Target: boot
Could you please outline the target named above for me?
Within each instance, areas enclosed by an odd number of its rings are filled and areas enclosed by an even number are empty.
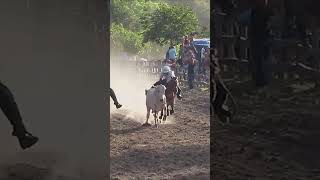
[[[121,108],[123,106],[117,102],[118,103],[114,103],[117,109]]]
[[[13,130],[12,135],[17,137],[19,142],[20,147],[23,149],[23,150],[31,147],[37,143],[39,139],[37,139],[39,138],[32,135],[32,134],[28,132],[23,128],[14,128],[14,132]]]

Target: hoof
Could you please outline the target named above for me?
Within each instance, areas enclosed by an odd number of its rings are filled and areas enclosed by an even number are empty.
[[[173,114],[174,112],[174,110],[170,110],[170,114]]]

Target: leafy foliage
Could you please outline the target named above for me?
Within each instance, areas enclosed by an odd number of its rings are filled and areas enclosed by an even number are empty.
[[[199,21],[199,25],[208,29],[208,33],[209,32],[210,24],[210,0],[160,0],[158,1],[166,2],[172,4],[177,4],[185,6],[189,6],[193,11],[196,15]]]
[[[198,31],[202,35],[207,36],[209,31],[204,27],[199,25],[198,19],[196,15],[189,6],[174,5],[174,3],[163,0],[111,0],[111,44],[112,52],[119,52],[124,51],[133,54],[138,54],[145,57],[152,55],[152,57],[164,57],[163,52],[168,48],[163,46],[171,42],[175,43],[179,41],[182,36],[188,34],[193,31]],[[203,2],[208,0],[199,0]]]
[[[160,3],[158,9],[154,13],[149,16],[146,16],[143,22],[144,28],[146,29],[144,32],[144,40],[145,42],[149,41],[153,41],[158,43],[162,45],[172,43],[177,44],[181,39],[181,37],[190,33],[197,30],[198,20],[194,13],[190,8],[177,5],[169,5],[164,3]]]
[[[158,4],[154,2],[146,0],[112,0],[111,3],[111,22],[113,22],[117,24],[122,24],[123,26],[124,27],[133,31],[141,31],[142,29],[141,25],[140,18],[145,16],[150,13],[157,8]]]
[[[142,48],[143,47],[142,42],[143,38],[142,35],[127,29],[122,26],[124,25],[120,24],[112,23],[111,28],[111,47],[112,47],[119,50],[125,50],[129,53],[136,54],[140,53],[139,52]]]

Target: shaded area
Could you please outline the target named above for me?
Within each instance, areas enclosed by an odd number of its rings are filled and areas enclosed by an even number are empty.
[[[50,160],[55,153],[64,153],[71,161],[52,168],[44,167],[54,172],[66,170],[65,174],[80,173],[76,170],[66,168],[70,163],[73,168],[83,168],[81,173],[85,174],[86,169],[91,176],[99,174],[102,176],[106,175],[106,154],[107,148],[105,132],[107,109],[107,102],[103,100],[106,95],[107,81],[106,72],[106,52],[104,33],[97,33],[94,29],[94,23],[106,15],[94,6],[101,7],[98,1],[79,0],[75,1],[65,1],[61,0],[53,1],[32,1],[7,0],[1,1],[0,22],[2,26],[0,33],[1,40],[0,45],[0,73],[1,79],[13,92],[28,130],[39,137],[39,143],[16,157],[16,153],[21,151],[15,138],[11,136],[11,128],[5,117],[0,112],[0,164],[5,164],[4,160],[8,157],[12,157],[12,167],[16,167],[13,163],[22,163],[28,171],[30,166],[42,169],[41,163]],[[39,155],[24,161],[24,157],[31,157],[29,151]],[[19,171],[14,178],[23,179],[23,172]],[[46,156],[41,156],[44,151],[53,152]],[[35,171],[33,180],[38,177]],[[41,180],[42,175],[38,175]]]
[[[318,110],[320,106],[319,101],[320,90],[317,88],[314,89],[306,84],[299,84],[305,88],[299,88],[294,82],[287,81],[285,82],[277,82],[267,89],[268,94],[261,94],[247,87],[247,90],[241,90],[241,85],[229,84],[236,97],[240,106],[239,114],[231,126],[224,127],[215,122],[214,131],[215,140],[213,146],[215,160],[212,164],[215,179],[236,179],[238,180],[251,178],[256,179],[314,179],[319,178],[320,170],[319,156],[320,144],[318,141],[320,134],[318,130],[320,126],[319,120],[320,116]]]

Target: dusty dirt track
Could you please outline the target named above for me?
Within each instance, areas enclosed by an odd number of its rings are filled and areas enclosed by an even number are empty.
[[[300,87],[301,92],[293,92],[293,90],[299,90],[298,86],[292,88],[293,82],[278,82],[268,90],[272,97],[267,98],[257,94],[257,92],[244,87],[251,87],[247,84],[242,84],[236,85],[232,82],[230,86],[239,104],[240,110],[236,121],[232,126],[226,127],[222,127],[219,123],[214,123],[214,143],[212,147],[214,151],[214,162],[211,162],[214,174],[213,179],[220,180],[267,180],[271,179],[284,180],[313,180],[320,179],[320,146],[319,139],[320,117],[319,106],[320,88],[304,90]]]
[[[189,90],[184,93],[184,99],[181,101],[177,101],[177,106],[173,118],[169,119],[170,123],[160,125],[160,128],[150,127],[142,127],[141,124],[145,119],[145,113],[139,117],[132,115],[128,116],[127,112],[118,110],[112,113],[111,122],[111,169],[112,179],[119,179],[123,180],[130,179],[187,179],[194,180],[198,179],[209,180],[210,151],[209,144],[210,140],[209,103],[209,90],[194,89],[190,91]],[[153,123],[153,119],[149,122]]]

